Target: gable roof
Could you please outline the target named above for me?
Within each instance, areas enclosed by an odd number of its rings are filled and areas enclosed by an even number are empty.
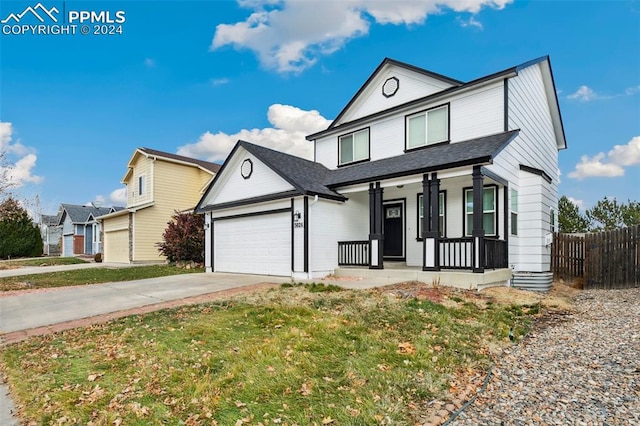
[[[241,147],[252,154],[293,186],[296,190],[287,196],[304,195],[317,195],[323,198],[346,201],[346,197],[335,191],[338,187],[369,182],[375,179],[385,179],[473,165],[490,163],[518,134],[518,129],[456,143],[433,145],[394,157],[360,163],[333,170],[328,169],[321,164],[317,163],[247,142],[239,140],[224,164],[221,171],[209,186],[195,209],[196,213],[210,210],[202,204],[237,151]]]
[[[61,213],[58,217],[58,225],[63,222],[65,215],[68,215],[72,223],[76,224],[80,224],[89,222],[89,218],[93,216],[93,218],[113,212],[115,208],[109,207],[101,207],[67,204],[61,204]]]
[[[50,226],[54,226],[58,225],[59,216],[57,215],[41,215],[41,223],[44,225]]]
[[[127,164],[128,169],[121,181],[124,184],[132,172],[134,159],[139,155],[142,155],[146,157],[151,157],[174,163],[197,167],[213,175],[215,175],[220,169],[222,165],[215,163],[184,156],[170,153],[149,148],[143,147],[136,149]]]
[[[387,61],[407,67],[411,66],[387,59],[381,64],[349,103],[332,122],[327,129],[309,135],[305,138],[310,141],[337,131],[345,127],[350,127],[383,116],[407,109],[426,102],[432,102],[458,92],[470,89],[484,84],[503,79],[517,76],[520,71],[531,66],[540,64],[542,69],[546,95],[552,118],[558,149],[566,149],[567,145],[558,99],[549,56],[546,55],[506,69],[470,81],[465,83],[450,79],[458,83],[451,87],[435,93],[401,104],[377,112],[345,123],[339,123],[339,119],[344,115],[351,105]],[[434,74],[426,70],[422,70],[427,73]],[[445,78],[449,77],[439,76]]]
[[[197,165],[204,169],[209,171],[213,173],[217,173],[220,169],[222,165],[215,163],[184,156],[165,152],[149,148],[144,147],[137,149],[140,151],[150,156],[164,159],[173,160],[176,162],[189,163]]]
[[[246,141],[238,140],[232,151],[227,158],[220,171],[216,176],[207,189],[195,209],[196,212],[203,211],[202,203],[206,198],[216,183],[219,177],[223,175],[225,168],[239,149],[241,147],[261,161],[288,183],[296,189],[294,195],[317,195],[324,198],[339,200],[343,201],[347,199],[340,194],[326,187],[323,183],[328,175],[331,171],[321,164],[288,154],[260,146]]]
[[[412,71],[441,81],[454,86],[458,86],[463,84],[463,82],[416,66],[392,59],[387,57],[380,64],[337,116],[330,124],[327,130],[337,127],[343,117],[369,85],[387,65],[392,65]]]

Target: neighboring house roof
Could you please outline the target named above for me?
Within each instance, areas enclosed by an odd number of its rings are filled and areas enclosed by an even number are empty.
[[[44,225],[50,226],[54,226],[58,225],[59,218],[58,215],[41,215],[41,223]]]
[[[510,131],[451,144],[441,144],[423,148],[394,157],[356,164],[333,170],[328,169],[323,165],[291,155],[239,140],[226,161],[225,166],[241,146],[265,164],[296,189],[295,193],[302,195],[317,195],[324,198],[339,200],[347,200],[344,196],[334,190],[341,186],[369,182],[374,179],[385,179],[458,167],[490,163],[518,134],[519,130]],[[222,173],[219,173],[209,187],[194,211],[199,212],[209,210],[202,203]]]
[[[386,179],[420,173],[424,173],[453,168],[491,162],[502,149],[518,135],[519,129],[487,136],[456,143],[440,144],[420,149],[397,156],[348,166],[331,171],[323,183],[330,188],[359,183],[369,182],[373,179]]]
[[[363,91],[366,86],[386,63],[393,63],[400,66],[409,66],[396,61],[385,59],[363,86],[350,101],[347,105],[325,130],[307,136],[306,140],[313,140],[331,133],[335,132],[344,127],[350,127],[380,117],[410,108],[423,103],[435,101],[439,98],[443,98],[457,92],[470,89],[476,86],[503,79],[517,76],[519,71],[540,63],[543,73],[546,93],[556,136],[558,149],[566,149],[567,146],[563,124],[560,112],[555,83],[551,69],[549,56],[547,55],[501,71],[464,83],[451,79],[453,86],[438,92],[386,109],[374,113],[345,123],[340,123],[340,119]],[[421,70],[435,78],[440,75],[425,70]],[[420,68],[411,67],[415,70]],[[443,78],[449,77],[439,76]]]
[[[128,163],[128,170],[121,182],[125,183],[132,171],[133,166],[132,165],[133,161],[137,155],[143,155],[147,157],[152,157],[155,159],[160,159],[171,162],[187,165],[194,166],[214,175],[220,170],[221,165],[215,163],[166,152],[144,147],[140,148],[137,148]]]
[[[61,224],[64,220],[65,216],[68,216],[71,222],[75,224],[83,224],[89,222],[91,217],[93,218],[111,213],[116,210],[112,207],[100,207],[80,205],[65,204],[61,204],[61,214],[58,215],[58,224]]]

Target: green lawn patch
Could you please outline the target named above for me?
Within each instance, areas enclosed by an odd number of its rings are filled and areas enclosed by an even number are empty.
[[[338,424],[342,425],[415,424],[424,403],[444,396],[457,374],[487,371],[491,363],[488,346],[509,345],[508,330],[513,326],[516,337],[523,335],[533,309],[519,309],[497,303],[491,305],[449,301],[444,305],[425,300],[398,298],[385,292],[367,291],[310,292],[315,287],[297,285],[222,302],[171,309],[37,338],[3,348],[0,358],[24,423],[47,424],[90,424],[282,425]]]
[[[0,269],[10,269],[24,267],[33,267],[61,265],[67,265],[88,263],[86,261],[80,258],[72,257],[45,257],[33,259],[7,261],[0,262]]]
[[[83,285],[110,282],[126,281],[181,274],[202,272],[202,269],[195,268],[191,269],[178,268],[170,265],[150,265],[146,266],[123,267],[123,268],[104,267],[74,270],[70,271],[36,274],[12,277],[0,278],[0,291],[19,290],[25,289]]]

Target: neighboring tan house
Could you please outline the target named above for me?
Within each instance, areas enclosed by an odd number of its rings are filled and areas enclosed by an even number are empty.
[[[121,207],[97,207],[93,205],[83,205],[61,204],[58,216],[58,225],[62,230],[62,240],[61,255],[64,257],[70,257],[76,255],[93,255],[101,252],[101,235],[102,231],[101,224],[96,219],[96,217],[115,212],[124,208]]]
[[[43,242],[43,254],[49,256],[55,256],[60,255],[62,232],[62,226],[59,225],[59,217],[56,215],[41,215],[40,220],[40,225],[41,235]]]
[[[404,278],[472,288],[506,284],[513,278],[513,285],[550,284],[550,243],[556,219],[559,175],[558,151],[567,148],[549,57],[544,57],[467,82],[463,82],[391,59],[384,60],[327,129],[307,137],[314,147],[314,162],[239,140],[195,210],[205,215],[206,271],[249,273],[314,278],[336,273],[366,276],[402,270]]]
[[[192,210],[219,169],[221,165],[209,162],[146,148],[136,149],[127,165],[128,169],[121,182],[126,185],[127,205],[124,210],[106,215],[99,218],[103,223],[104,231],[104,258],[105,262],[140,263],[161,261],[165,259],[158,251],[157,243],[161,242],[164,231],[176,211]]]

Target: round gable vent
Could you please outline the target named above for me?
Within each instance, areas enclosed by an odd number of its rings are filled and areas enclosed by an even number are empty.
[[[399,82],[398,78],[394,77],[389,77],[384,83],[382,87],[382,94],[387,98],[392,96],[395,95],[399,88]]]
[[[250,159],[246,159],[242,162],[240,170],[241,168],[241,174],[244,179],[248,179],[251,175],[253,170],[253,164],[251,160]]]

